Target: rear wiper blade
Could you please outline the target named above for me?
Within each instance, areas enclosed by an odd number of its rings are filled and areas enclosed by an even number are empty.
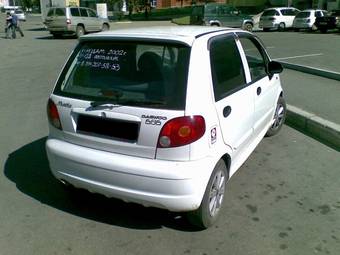
[[[109,108],[111,108],[119,106],[119,104],[118,106],[115,102],[111,101],[107,100],[109,101],[94,101],[89,104],[93,107],[104,106],[105,106]]]

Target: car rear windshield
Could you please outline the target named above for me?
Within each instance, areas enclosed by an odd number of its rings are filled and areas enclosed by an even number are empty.
[[[54,92],[54,94],[91,101],[95,104],[100,104],[100,102],[105,102],[120,105],[124,105],[168,109],[178,109],[183,110],[185,105],[186,86],[190,51],[190,47],[180,44],[158,43],[130,42],[128,41],[95,41],[80,43],[75,50],[61,74]]]

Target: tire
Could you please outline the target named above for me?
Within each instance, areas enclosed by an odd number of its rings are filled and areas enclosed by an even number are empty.
[[[108,24],[104,23],[102,26],[101,32],[102,31],[108,31],[110,28]]]
[[[76,37],[78,38],[86,33],[85,32],[85,31],[83,26],[79,25],[76,27]]]
[[[281,22],[278,27],[278,30],[282,32],[283,31],[285,31],[286,27],[285,23],[283,22]]]
[[[263,28],[264,33],[265,32],[267,32],[271,29],[267,28]]]
[[[187,214],[188,221],[193,225],[201,229],[205,229],[213,225],[217,219],[223,207],[223,201],[225,193],[226,182],[228,178],[228,173],[227,168],[224,161],[221,158],[216,165],[212,173],[208,183],[200,206],[197,210],[189,212]]]
[[[268,130],[266,134],[267,137],[273,136],[277,134],[281,129],[285,121],[286,115],[286,103],[284,98],[282,97],[281,96],[278,100],[276,108],[274,115],[274,122],[270,128]]]
[[[251,32],[253,29],[253,25],[250,23],[245,23],[244,28],[244,30]]]

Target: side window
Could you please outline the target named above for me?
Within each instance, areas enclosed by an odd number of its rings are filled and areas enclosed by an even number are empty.
[[[211,68],[213,81],[215,100],[217,101],[238,90],[245,85],[245,77],[242,63],[240,55],[235,41],[232,36],[223,36],[212,39],[210,46],[210,54]]]
[[[95,12],[95,11],[88,9],[87,9],[89,17],[96,17],[97,16]]]
[[[80,8],[80,13],[82,17],[88,17],[88,15],[86,9],[82,8]]]
[[[54,12],[54,9],[50,9],[47,14],[47,17],[49,17],[53,16]]]
[[[56,9],[55,10],[55,15],[58,16],[66,16],[66,13],[64,8],[58,8]]]
[[[316,11],[315,16],[316,17],[322,17],[323,16],[321,11]]]
[[[80,16],[79,9],[77,8],[70,8],[71,15],[75,17],[76,17]]]
[[[266,64],[267,60],[263,53],[261,49],[262,47],[255,39],[245,38],[247,37],[242,37],[241,36],[240,41],[245,52],[246,57],[250,71],[252,81],[255,81],[260,79],[267,75],[266,68]]]

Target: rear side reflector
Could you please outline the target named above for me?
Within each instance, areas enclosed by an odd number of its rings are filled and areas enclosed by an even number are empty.
[[[160,133],[157,148],[166,148],[177,147],[189,144],[194,142],[201,138],[204,135],[206,127],[205,126],[205,119],[201,116],[196,115],[194,116],[187,116],[175,118],[168,121],[163,127]]]
[[[54,102],[50,99],[49,98],[47,105],[47,113],[50,124],[56,128],[60,130],[62,130],[62,128],[59,115],[58,110]]]

